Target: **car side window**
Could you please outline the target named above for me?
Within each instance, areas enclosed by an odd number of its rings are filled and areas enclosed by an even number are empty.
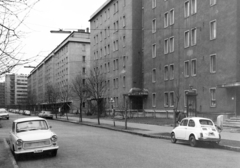
[[[188,126],[191,127],[195,127],[195,122],[193,120],[189,120]]]
[[[187,126],[188,120],[187,119],[183,119],[181,123],[180,122],[180,126]]]

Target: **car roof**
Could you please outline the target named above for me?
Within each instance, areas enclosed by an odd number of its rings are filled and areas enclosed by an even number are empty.
[[[27,121],[38,120],[42,120],[47,121],[45,119],[38,117],[26,117],[24,118],[20,118],[13,121],[16,122],[22,122]]]
[[[201,117],[187,117],[186,119],[201,120],[200,119],[210,120],[212,119]]]

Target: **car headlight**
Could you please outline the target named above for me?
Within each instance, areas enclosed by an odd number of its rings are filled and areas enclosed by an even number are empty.
[[[53,135],[51,138],[52,143],[53,142],[56,142],[57,140],[57,135]]]
[[[20,139],[19,138],[16,142],[17,147],[18,146],[22,146],[23,145],[23,141]]]

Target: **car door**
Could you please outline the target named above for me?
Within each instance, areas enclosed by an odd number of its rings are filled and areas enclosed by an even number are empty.
[[[196,130],[195,124],[194,120],[190,119],[188,123],[187,129],[186,130],[185,139],[188,140],[191,133],[194,133]]]
[[[176,132],[175,133],[176,139],[183,139],[184,140],[186,136],[187,125],[188,123],[188,119],[183,119],[180,124],[177,128]]]

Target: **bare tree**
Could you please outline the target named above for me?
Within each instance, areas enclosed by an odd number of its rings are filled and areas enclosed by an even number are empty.
[[[56,116],[57,119],[57,110],[55,109],[53,104],[56,103],[59,96],[57,89],[51,84],[48,84],[46,87],[45,96],[45,100],[46,100],[48,104],[52,104],[51,109],[52,107],[52,112],[53,110]]]
[[[101,103],[103,100],[104,95],[106,91],[106,76],[96,67],[90,70],[89,78],[88,76],[86,79],[86,84],[87,90],[90,96],[91,96],[91,100],[95,100],[97,103],[97,109],[98,123],[100,126],[100,111]]]
[[[69,101],[70,93],[69,85],[66,84],[61,86],[58,88],[58,97],[61,101],[65,103],[64,105],[66,104],[68,107],[69,109],[70,107],[67,102]],[[63,113],[65,113],[67,117],[67,121],[68,119],[68,112],[70,111],[63,111]]]
[[[32,8],[39,0],[0,0],[0,76],[10,72],[11,70],[17,66],[22,65],[29,63],[31,59],[22,59],[23,55],[19,53],[20,40],[22,33],[19,29],[28,15]]]
[[[85,79],[85,77],[80,74],[82,73],[80,73],[72,80],[71,87],[72,95],[78,99],[80,103],[79,105],[80,110],[79,117],[79,121],[82,122],[82,107],[83,103],[86,99],[88,95]]]

